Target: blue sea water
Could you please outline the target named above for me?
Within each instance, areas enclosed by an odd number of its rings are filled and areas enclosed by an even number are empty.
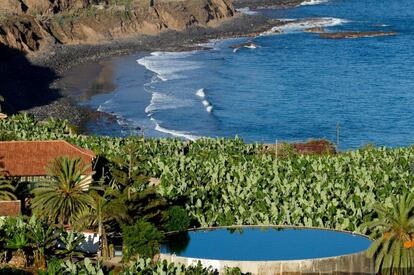
[[[357,253],[366,250],[370,246],[371,241],[364,237],[347,233],[325,230],[314,229],[270,228],[247,227],[234,230],[227,229],[203,230],[191,231],[177,236],[173,235],[169,239],[161,248],[161,253],[175,254],[181,256],[193,258],[227,260],[256,261],[279,260],[294,260],[320,258],[331,257]]]
[[[109,112],[115,112],[127,127],[144,127],[148,136],[175,136],[192,139],[204,136],[217,137],[233,137],[237,135],[248,142],[303,141],[313,138],[326,138],[335,142],[338,123],[341,149],[356,148],[368,143],[390,146],[405,146],[414,143],[414,0],[389,1],[377,0],[331,0],[317,5],[308,5],[285,10],[267,9],[255,11],[269,17],[283,19],[289,24],[281,29],[282,34],[257,36],[250,41],[259,46],[254,49],[244,48],[234,51],[230,46],[251,40],[247,38],[212,41],[208,44],[210,50],[186,52],[158,52],[129,57],[129,61],[117,73],[118,90],[104,98],[93,98],[89,104]],[[327,31],[396,31],[399,35],[391,36],[332,40],[320,38],[318,34],[302,32],[306,28],[315,26],[325,27]],[[292,23],[291,19],[303,19],[302,23]]]

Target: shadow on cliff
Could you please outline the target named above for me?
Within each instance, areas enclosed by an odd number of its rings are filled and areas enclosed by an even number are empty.
[[[49,88],[51,83],[58,78],[57,74],[52,70],[48,68],[35,65],[31,63],[21,51],[0,44],[0,93],[5,99],[4,107],[8,113],[15,113],[35,107],[45,105],[57,100],[60,96],[57,90]]]

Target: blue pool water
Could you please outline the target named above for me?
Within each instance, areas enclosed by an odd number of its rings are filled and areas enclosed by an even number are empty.
[[[370,240],[362,236],[327,230],[310,229],[278,228],[271,228],[246,227],[234,230],[228,229],[223,229],[192,231],[188,232],[187,236],[178,237],[174,235],[170,237],[170,242],[162,245],[161,253],[167,253],[185,257],[205,259],[252,261],[279,260],[293,260],[331,257],[357,253],[366,250],[371,244]],[[177,246],[177,242],[182,244]]]
[[[118,89],[109,96],[93,98],[89,104],[106,111],[116,113],[124,125],[129,128],[144,127],[148,136],[175,136],[192,139],[204,136],[233,137],[237,135],[250,142],[301,141],[313,138],[325,138],[336,141],[336,125],[340,125],[340,149],[358,148],[368,143],[390,146],[405,146],[413,143],[414,117],[414,0],[389,1],[379,0],[331,0],[318,5],[309,5],[287,10],[262,10],[256,11],[272,18],[291,19],[304,19],[304,24],[289,24],[280,35],[265,35],[254,38],[253,42],[260,47],[253,49],[243,48],[235,52],[229,46],[248,41],[246,39],[234,39],[209,42],[210,50],[174,53],[159,52],[146,54],[138,57],[130,56],[128,62],[119,62],[117,74]],[[303,29],[314,26],[325,27],[327,31],[364,31],[373,30],[398,32],[398,36],[374,37],[354,39],[326,40],[313,33],[304,33]]]

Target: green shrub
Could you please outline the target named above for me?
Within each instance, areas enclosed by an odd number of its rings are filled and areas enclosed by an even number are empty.
[[[178,206],[174,206],[170,208],[169,208],[167,212],[168,218],[166,223],[164,227],[167,232],[176,231],[184,231],[188,229],[190,225],[190,219],[188,216],[187,211],[182,207]]]
[[[173,275],[177,274],[196,275],[214,275],[218,274],[217,270],[216,270],[211,267],[204,267],[200,261],[194,266],[190,266],[186,267],[185,265],[178,263],[169,263],[166,261],[159,261],[155,263],[152,263],[151,259],[138,258],[135,262],[121,272],[120,275],[150,274],[166,274]],[[231,273],[236,275],[237,273]]]
[[[124,226],[122,229],[124,254],[124,258],[127,260],[138,256],[143,257],[153,258],[159,251],[160,247],[160,243],[164,237],[162,233],[152,224],[148,222],[143,220],[138,220],[134,225],[130,226]]]
[[[17,138],[17,136],[13,133],[12,132],[0,131],[0,141],[9,141],[16,140]]]

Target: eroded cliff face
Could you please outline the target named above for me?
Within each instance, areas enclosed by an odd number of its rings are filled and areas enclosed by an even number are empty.
[[[192,25],[205,26],[213,25],[223,19],[232,17],[235,13],[231,0],[109,0],[105,1],[93,0],[0,0],[0,42],[12,48],[18,49],[26,53],[32,53],[40,50],[50,43],[77,44],[88,43],[95,43],[142,34],[156,34],[167,29],[180,31]]]

